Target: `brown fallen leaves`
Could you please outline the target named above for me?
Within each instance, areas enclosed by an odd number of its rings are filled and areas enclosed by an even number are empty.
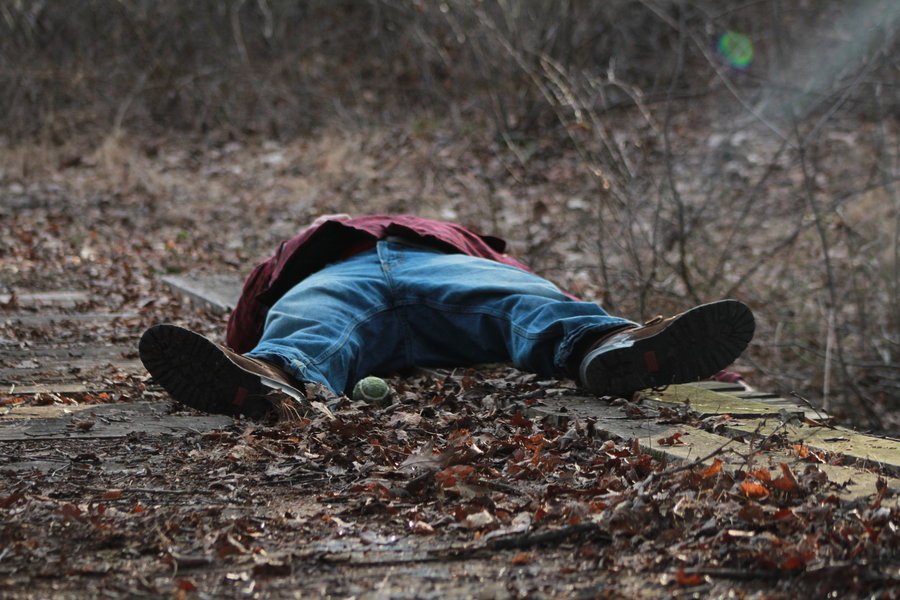
[[[273,430],[255,440],[266,445],[267,461],[295,461],[302,455],[303,469],[330,474],[331,498],[340,499],[343,513],[367,514],[388,523],[400,517],[406,531],[418,535],[439,535],[485,542],[506,536],[532,536],[592,522],[610,545],[582,532],[574,537],[582,547],[593,547],[590,561],[641,569],[635,559],[678,570],[689,566],[776,571],[803,571],[812,563],[864,555],[872,559],[891,555],[890,544],[899,540],[896,526],[876,540],[872,521],[896,519],[896,513],[871,506],[856,514],[843,510],[826,476],[811,462],[800,476],[784,463],[728,472],[722,459],[663,477],[650,477],[665,470],[636,440],[626,443],[599,440],[589,435],[586,423],[571,421],[554,425],[528,416],[517,398],[539,398],[542,384],[534,377],[509,371],[501,388],[496,374],[467,371],[457,375],[427,376],[393,382],[406,400],[385,409],[347,402],[336,410],[337,421],[328,423],[321,416],[299,426],[299,430]],[[699,585],[706,578],[680,570],[678,585]],[[526,565],[533,557],[525,547],[509,561]],[[838,535],[828,527],[835,519],[846,524]],[[682,444],[679,433],[657,443]]]
[[[773,491],[778,491],[790,494],[800,492],[800,486],[789,466],[784,463],[778,463],[783,476],[773,479],[769,471],[763,468],[750,471],[747,475],[747,477],[741,484],[741,489],[748,497],[755,498],[767,497]],[[759,483],[753,481],[750,479],[756,479]]]
[[[16,568],[51,558],[78,572],[109,571],[105,564],[91,562],[92,548],[121,547],[166,571],[229,570],[242,585],[289,576],[300,567],[283,557],[295,549],[353,539],[371,549],[416,542],[508,551],[504,564],[529,568],[542,560],[542,548],[571,548],[567,572],[668,574],[668,584],[692,589],[741,572],[797,577],[810,597],[821,596],[840,582],[852,593],[874,592],[891,579],[887,566],[900,540],[897,511],[880,505],[891,492],[884,485],[878,498],[847,507],[835,494],[839,490],[814,463],[766,465],[764,455],[746,457],[744,469],[729,468],[724,458],[674,471],[650,455],[638,441],[619,442],[594,438],[587,423],[575,420],[547,422],[528,414],[520,398],[539,400],[548,383],[509,369],[394,379],[399,400],[387,408],[341,400],[332,418],[318,411],[295,423],[270,426],[242,424],[232,429],[169,439],[164,446],[135,438],[94,449],[91,461],[78,461],[80,489],[57,477],[43,482],[27,477],[0,480],[0,516],[11,525],[4,530],[5,563]],[[313,497],[319,509],[299,515],[287,510],[261,519],[252,517],[276,495]],[[142,465],[159,456],[152,473],[106,474],[101,461],[136,456]],[[179,596],[209,589],[210,580],[178,575],[168,593]],[[85,549],[80,559],[62,559],[76,546]],[[56,486],[53,497],[44,493],[47,485]],[[65,529],[65,536],[45,534]]]

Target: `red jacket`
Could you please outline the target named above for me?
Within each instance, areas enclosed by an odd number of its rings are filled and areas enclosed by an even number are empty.
[[[375,215],[343,220],[328,220],[310,227],[281,244],[276,254],[255,267],[245,282],[241,296],[229,320],[226,336],[226,344],[238,353],[246,353],[253,349],[260,339],[268,310],[279,298],[300,281],[329,264],[344,259],[390,235],[406,237],[454,252],[493,260],[528,271],[526,266],[505,254],[506,242],[500,238],[480,235],[455,224],[424,219],[411,215]]]

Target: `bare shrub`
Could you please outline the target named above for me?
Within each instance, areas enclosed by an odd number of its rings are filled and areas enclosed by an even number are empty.
[[[554,113],[586,165],[599,179],[595,202],[596,252],[606,288],[633,295],[632,310],[642,315],[674,298],[701,302],[722,296],[742,296],[765,308],[756,357],[770,384],[816,396],[827,408],[855,406],[854,415],[877,425],[885,406],[896,407],[898,334],[897,275],[897,107],[894,54],[900,9],[883,2],[868,2],[849,8],[836,3],[818,3],[818,14],[772,1],[715,13],[702,3],[658,3],[643,1],[624,4],[644,11],[670,32],[658,39],[660,81],[649,82],[610,67],[581,65],[530,26],[524,36],[511,18],[521,17],[516,9],[493,15],[477,4],[471,9],[494,48],[484,55],[507,54]],[[758,54],[769,58],[762,66],[743,72],[714,53],[711,32],[725,33],[733,22],[760,23],[765,16],[767,10],[776,27],[752,29]],[[858,202],[874,203],[869,214],[883,216],[866,234],[840,216]],[[614,108],[620,101],[632,106],[642,119],[616,119]],[[569,50],[579,49],[576,37],[568,37]],[[516,124],[507,116],[498,124],[502,128]],[[537,12],[531,15],[536,23],[549,21]],[[705,115],[691,110],[691,104],[702,105]]]

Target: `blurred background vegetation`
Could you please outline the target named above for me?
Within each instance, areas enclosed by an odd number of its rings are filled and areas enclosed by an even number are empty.
[[[72,3],[47,0],[6,0],[0,7],[0,119],[8,136],[43,135],[59,138],[82,132],[85,125],[159,127],[201,131],[215,128],[285,137],[308,132],[326,120],[381,111],[405,113],[411,106],[454,111],[500,130],[529,131],[557,125],[560,109],[604,111],[665,99],[688,99],[732,84],[746,90],[796,96],[803,113],[830,108],[831,92],[845,95],[841,108],[876,119],[881,113],[897,114],[896,89],[882,93],[886,106],[875,106],[872,91],[876,83],[895,84],[897,6],[888,0],[838,1],[586,0],[452,0],[445,2],[402,0],[80,0]],[[716,39],[729,29],[750,37],[755,48],[755,67],[728,81],[720,71],[734,67],[715,53]]]
[[[497,193],[496,176],[481,182],[463,206],[401,204],[328,206],[357,212],[394,209],[455,216],[523,242],[522,252],[544,271],[590,273],[592,285],[569,278],[584,294],[628,315],[644,315],[724,296],[744,297],[761,316],[758,340],[746,359],[756,381],[786,393],[794,390],[861,423],[883,429],[896,427],[900,396],[900,144],[897,48],[900,5],[892,0],[449,0],[442,2],[407,0],[79,0],[7,0],[0,5],[0,138],[7,148],[100,143],[112,134],[138,136],[193,135],[213,145],[256,137],[286,143],[335,127],[351,131],[386,123],[414,131],[433,122],[504,157],[504,175],[520,193],[550,180],[568,201],[517,201]],[[554,157],[567,157],[573,170],[568,172]],[[552,240],[572,241],[554,250]]]

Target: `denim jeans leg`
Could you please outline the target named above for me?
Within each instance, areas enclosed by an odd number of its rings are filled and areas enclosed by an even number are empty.
[[[581,338],[634,323],[607,314],[598,304],[573,300],[548,281],[536,275],[497,262],[460,254],[445,254],[400,247],[393,244],[379,244],[379,254],[394,291],[394,304],[403,310],[403,320],[411,334],[406,341],[418,365],[450,365],[486,362],[512,361],[518,368],[545,376],[565,376],[567,363],[575,345]]]
[[[268,315],[261,342],[247,355],[274,361],[300,380],[323,383],[336,393],[346,393],[358,378],[416,366],[449,366],[512,361],[517,367],[546,376],[563,376],[572,347],[583,337],[631,322],[609,315],[597,304],[572,300],[544,278],[490,260],[458,254],[449,254],[380,241],[375,249],[331,265],[300,282],[275,303]]]
[[[275,362],[300,381],[322,383],[337,394],[343,393],[360,377],[371,373],[359,374],[358,363],[360,358],[373,351],[393,354],[398,336],[397,325],[391,317],[392,302],[377,254],[373,249],[341,262],[330,265],[300,282],[292,288],[273,305],[268,313],[261,340],[247,355]],[[376,340],[379,348],[363,347],[365,340]]]

